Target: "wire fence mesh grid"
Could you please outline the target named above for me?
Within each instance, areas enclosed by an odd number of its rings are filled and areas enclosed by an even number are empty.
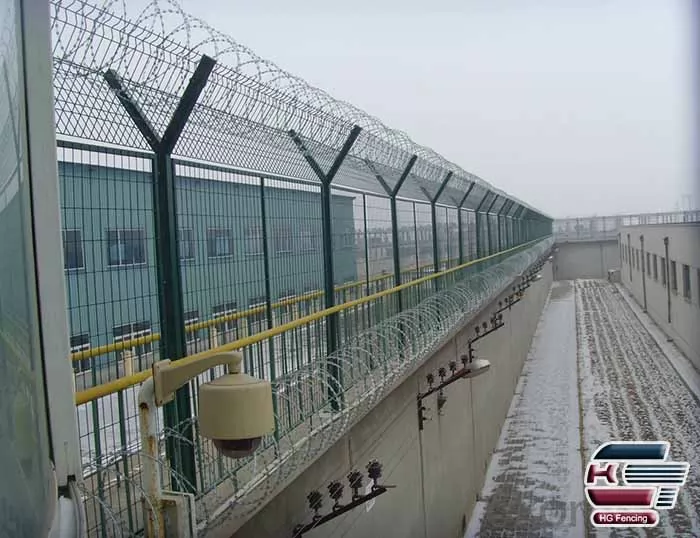
[[[253,483],[266,473],[280,483],[296,468],[339,436],[361,409],[367,410],[390,378],[400,375],[405,362],[393,364],[408,345],[415,356],[457,319],[445,314],[456,307],[455,297],[477,299],[490,289],[482,276],[504,262],[499,257],[308,321],[298,321],[331,305],[346,303],[434,273],[548,235],[550,219],[346,102],[341,102],[270,63],[168,1],[154,1],[135,14],[126,3],[110,2],[95,6],[80,0],[55,0],[51,3],[56,122],[59,139],[58,164],[72,363],[78,392],[78,417],[90,532],[101,536],[137,533],[143,527],[136,391],[151,365],[182,335],[185,355],[221,347],[286,324],[293,326],[243,348],[245,371],[274,382],[277,430],[252,461],[226,462],[196,431],[197,387],[223,372],[217,368],[193,380],[179,425],[162,413],[163,473],[168,487],[195,491],[206,523],[233,495],[238,505],[256,505]],[[135,122],[128,103],[141,112],[157,137],[167,136],[173,115],[183,123],[170,169],[163,170],[158,147]],[[164,325],[162,269],[167,262],[178,268],[182,326]],[[179,118],[181,100],[204,54],[217,60],[187,118]],[[195,475],[179,467],[182,459],[171,451],[174,445],[189,447]],[[163,174],[172,174],[173,215],[162,199]],[[469,275],[472,287],[455,296],[439,296]],[[175,243],[171,249],[161,235],[164,211]],[[346,155],[338,160],[354,126],[362,128]],[[337,364],[345,384],[328,378],[328,362]],[[346,402],[340,422],[331,403]],[[323,174],[335,170],[332,186],[324,185]],[[329,193],[329,214],[322,212],[324,191]],[[392,215],[391,196],[396,198],[396,215]],[[303,152],[289,133],[296,132]]]

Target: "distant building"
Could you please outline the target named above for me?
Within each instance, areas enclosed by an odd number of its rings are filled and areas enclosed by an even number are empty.
[[[268,253],[270,297],[273,301],[323,289],[321,210],[318,192],[302,187],[281,188],[278,181],[262,189],[258,178],[215,174],[211,178],[177,177],[179,244],[186,324],[196,323],[266,304],[264,249]],[[124,168],[65,162],[59,162],[65,269],[72,353],[159,332],[159,322],[152,182],[148,169]],[[96,368],[91,370],[92,358],[75,362],[76,378],[78,389],[150,366],[158,342],[148,342],[127,350],[95,357]],[[340,284],[358,279],[352,196],[332,195],[332,206],[335,282]],[[190,351],[223,344],[268,328],[265,308],[252,315],[186,333]],[[321,307],[321,297],[275,310],[276,324]],[[263,242],[262,197],[264,191],[267,245]]]

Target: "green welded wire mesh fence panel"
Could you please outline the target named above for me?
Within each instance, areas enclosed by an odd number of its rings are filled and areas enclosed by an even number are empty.
[[[447,239],[446,243],[447,253],[447,268],[457,266],[459,263],[459,241],[458,218],[458,210],[454,207],[445,207],[446,215]]]
[[[414,203],[410,201],[398,199],[396,203],[398,230],[399,258],[402,283],[408,282],[417,278],[418,272],[418,262],[416,246],[416,235],[414,215]]]
[[[173,151],[178,245],[184,317],[184,328],[187,355],[218,348],[321,311],[326,303],[323,252],[319,178],[289,135],[293,128],[324,171],[328,171],[354,125],[363,128],[332,182],[330,231],[335,305],[391,289],[396,283],[390,202],[379,174],[391,190],[413,158],[397,204],[399,270],[404,283],[456,265],[459,256],[457,208],[438,204],[435,227],[425,192],[435,196],[449,171],[453,176],[441,201],[458,199],[468,185],[478,185],[462,212],[462,261],[476,259],[476,226],[473,209],[492,187],[380,121],[285,72],[171,4],[151,3],[144,12],[134,12],[132,4],[113,3],[97,8],[81,0],[51,2],[56,125],[59,135],[91,143],[59,142],[59,173],[71,356],[78,395],[149,369],[158,356],[160,334],[157,283],[153,161],[149,148],[102,75],[110,68],[120,76],[124,87],[161,137],[197,64],[205,53],[217,61]],[[111,391],[77,407],[85,483],[88,532],[90,536],[137,535],[143,530],[136,385],[133,381],[126,389]],[[297,441],[318,425],[329,404],[326,370],[326,316],[318,316],[243,348],[245,372],[273,381],[276,431],[264,441],[260,458],[277,458],[285,442]],[[416,307],[429,296],[499,262],[500,257],[405,289],[400,298],[393,292],[336,313],[339,345],[352,345],[361,334],[380,356],[396,356],[397,343],[378,334],[402,310]],[[254,475],[250,461],[224,460],[207,440],[195,435],[196,492],[199,503],[227,479],[233,492]],[[496,251],[499,224],[482,213],[479,224],[481,255]],[[530,219],[526,226],[511,221],[512,235],[500,230],[516,244],[547,231],[546,221]],[[190,382],[192,420],[196,424],[198,387],[224,372],[217,367]],[[362,379],[358,363],[339,356],[346,375],[345,395],[352,398],[355,380]],[[179,468],[164,474],[164,487],[178,487]],[[413,350],[429,335],[413,338]],[[108,149],[99,143],[133,149]],[[387,367],[370,359],[371,368]]]
[[[155,271],[152,190],[152,162],[150,157],[124,151],[93,148],[77,144],[60,144],[58,148],[58,169],[71,354],[86,353],[102,346],[125,344],[120,348],[94,357],[72,360],[76,390],[84,390],[148,368],[157,357],[157,342],[148,339],[159,333]],[[102,506],[107,503],[114,515],[122,520],[130,532],[135,532],[143,522],[136,507],[140,500],[137,482],[133,478],[140,468],[137,431],[138,413],[133,389],[79,406],[77,412],[85,484],[96,494],[85,502],[89,533],[113,531],[114,524]],[[140,343],[128,343],[141,338]]]
[[[463,210],[466,218],[463,218],[467,228],[467,232],[466,236],[468,259],[470,261],[477,258],[477,237],[476,216],[473,211]]]

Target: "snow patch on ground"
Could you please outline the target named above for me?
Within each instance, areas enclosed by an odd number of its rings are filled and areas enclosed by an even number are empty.
[[[555,282],[543,313],[495,452],[491,460],[482,494],[473,511],[465,537],[577,536],[650,537],[700,536],[700,375],[683,355],[619,288],[603,280],[580,280],[575,282]],[[595,529],[587,520],[589,509],[584,497],[582,466],[601,443],[615,440],[666,440],[670,442],[672,460],[690,462],[690,473],[673,510],[661,511],[659,526],[651,529]]]
[[[530,536],[575,537],[584,536],[582,475],[579,448],[580,434],[576,363],[576,333],[574,296],[571,282],[555,282],[543,312],[497,447],[490,464],[481,497],[474,510],[465,537],[512,536]]]
[[[586,460],[599,444],[606,441],[669,440],[673,460],[690,462],[690,473],[686,485],[681,488],[677,504],[673,510],[661,512],[658,527],[651,529],[590,529],[593,536],[633,536],[700,536],[700,403],[671,364],[685,358],[667,344],[664,337],[643,321],[618,288],[605,281],[582,280],[576,282],[577,324],[579,335],[579,365],[584,431],[584,451]]]

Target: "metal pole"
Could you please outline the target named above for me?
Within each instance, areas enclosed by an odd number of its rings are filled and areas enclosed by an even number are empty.
[[[474,180],[467,189],[461,200],[457,203],[458,219],[458,224],[459,228],[458,232],[459,248],[459,263],[460,265],[464,263],[464,248],[463,219],[462,208],[465,202],[472,190],[476,183]]]
[[[154,165],[154,211],[160,327],[160,359],[177,360],[187,355],[182,284],[179,255],[175,175],[171,154],[215,65],[215,60],[205,55],[200,60],[161,138],[124,86],[118,74],[110,69],[104,73],[104,78],[119,101],[155,154]],[[189,383],[177,391],[175,400],[164,407],[165,427],[177,433],[167,437],[166,449],[173,471],[172,488],[177,491],[180,483],[184,483],[187,491],[195,492],[196,478],[194,443],[194,433],[192,428]]]
[[[363,214],[364,236],[365,267],[365,283],[366,295],[370,295],[370,290],[369,259],[368,227],[367,213],[366,194],[364,193],[362,194],[363,206]]]
[[[159,459],[156,404],[155,400],[154,381],[152,377],[144,381],[138,393],[139,423],[139,429],[142,451],[146,454],[141,459],[144,495],[146,502],[147,517],[145,523],[145,537],[150,538],[165,538],[165,524],[163,514],[163,505]]]
[[[463,247],[462,216],[462,212],[461,208],[457,205],[457,213],[458,235],[458,265],[461,265],[463,262]]]
[[[412,155],[393,189],[389,186],[373,164],[368,160],[364,161],[373,173],[388,195],[390,199],[390,203],[392,234],[392,249],[394,273],[394,286],[399,286],[402,280],[401,275],[398,226],[397,203],[397,196],[399,191],[407,178],[417,159],[417,155]],[[399,313],[403,310],[402,305],[402,293],[399,292],[397,295]]]
[[[670,271],[669,248],[669,237],[664,237],[664,241],[666,270],[666,277],[667,299],[667,320],[670,325],[672,321],[671,312],[671,278]]]
[[[644,240],[644,236],[640,235],[641,254],[642,260],[642,277],[643,299],[643,304],[644,312],[647,313],[647,305],[646,282],[646,266],[645,259]]]
[[[629,232],[627,235],[628,242],[627,240],[628,249],[628,253],[630,254],[629,274],[630,280],[631,283],[633,280],[633,276],[632,267],[634,260],[633,251],[632,253],[631,244],[631,238]]]
[[[430,201],[431,211],[431,218],[433,237],[433,249],[434,273],[438,273],[440,269],[439,264],[438,240],[437,227],[437,212],[436,205],[445,188],[453,175],[453,172],[449,171],[439,187],[437,192],[434,197],[431,197],[425,188],[421,187],[424,193]],[[439,290],[439,283],[437,277],[434,281],[436,290]]]
[[[263,248],[263,257],[266,303],[266,312],[268,324],[268,328],[273,327],[273,321],[271,283],[271,277],[269,263],[269,250],[267,238],[268,238],[266,215],[265,188],[265,180],[263,176],[260,179],[260,204],[262,228]],[[268,340],[269,347],[270,365],[270,375],[271,381],[276,380],[276,365],[274,343],[274,337]],[[278,421],[278,400],[275,396],[273,399],[273,408],[275,424],[275,429],[274,434],[276,440],[279,436]],[[286,361],[286,356],[281,358]]]
[[[362,129],[356,125],[352,129],[345,142],[327,173],[322,170],[317,162],[299,136],[294,130],[290,130],[288,134],[321,182],[321,206],[324,278],[325,309],[332,308],[335,304],[332,231],[331,183],[358,137]],[[326,317],[326,339],[328,362],[329,386],[328,391],[332,409],[336,411],[340,409],[342,397],[342,372],[337,359],[331,357],[337,349],[338,326],[338,313]]]
[[[497,200],[499,199],[500,195],[496,195],[491,202],[486,212],[487,233],[488,241],[488,250],[487,255],[494,254],[494,245],[492,245],[491,222],[491,212]]]

